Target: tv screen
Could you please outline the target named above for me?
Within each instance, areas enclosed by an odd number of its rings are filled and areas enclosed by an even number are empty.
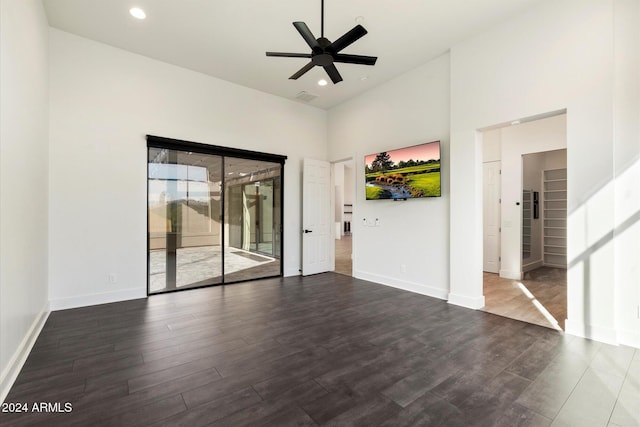
[[[376,153],[365,156],[365,187],[367,200],[420,198],[441,196],[440,165],[440,140],[404,148]]]

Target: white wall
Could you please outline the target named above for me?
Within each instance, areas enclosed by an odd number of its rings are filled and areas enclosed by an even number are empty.
[[[230,147],[288,155],[285,166],[284,255],[285,276],[297,274],[300,267],[301,165],[303,156],[326,159],[326,115],[324,111],[206,76],[59,31],[50,29],[51,70],[50,187],[52,196],[50,210],[50,296],[53,309],[146,296],[146,134],[150,134]],[[108,283],[109,273],[116,274],[117,283]]]
[[[522,155],[567,148],[566,133],[566,114],[557,116],[533,121],[514,126],[505,127],[500,129],[501,165],[502,170],[501,179],[501,224],[502,228],[501,239],[501,267],[500,276],[515,279],[521,279],[521,255],[522,241],[521,237],[522,223],[522,206],[517,204],[522,202],[522,184],[523,180]]]
[[[1,0],[0,5],[0,401],[4,400],[48,314],[47,268],[48,150],[48,42],[48,25],[41,2],[37,0]]]
[[[482,307],[481,145],[477,143],[477,129],[567,108],[567,149],[568,149],[568,257],[570,263],[567,332],[602,340],[640,344],[637,324],[628,319],[636,313],[638,302],[637,282],[628,285],[633,267],[628,257],[635,257],[637,265],[638,249],[633,243],[624,243],[614,233],[617,215],[614,206],[621,203],[627,206],[626,215],[637,215],[636,202],[621,202],[627,200],[623,191],[616,191],[616,182],[631,166],[623,166],[622,159],[613,157],[621,149],[628,153],[624,165],[635,165],[638,159],[638,130],[627,123],[624,136],[614,128],[614,104],[621,95],[631,89],[632,99],[623,103],[622,109],[637,117],[637,88],[630,77],[634,69],[637,71],[637,51],[639,51],[637,1],[566,0],[561,2],[541,2],[521,15],[461,43],[451,49],[451,301],[469,307]],[[622,35],[616,33],[617,46],[625,48],[614,55],[614,12],[630,21]],[[614,93],[614,74],[625,76]],[[637,326],[624,338],[619,333],[624,327]],[[628,183],[623,186],[635,200],[637,190],[631,190]],[[618,316],[627,319],[625,325],[620,324]],[[611,58],[620,58],[615,65]],[[631,64],[624,63],[630,57]]]
[[[640,0],[617,0],[614,4],[614,21],[615,25],[614,42],[614,134],[615,216],[614,223],[616,301],[615,305],[617,334],[620,342],[627,343],[640,347],[640,183]]]
[[[434,60],[330,110],[328,127],[329,159],[354,158],[356,190],[353,201],[354,213],[352,222],[354,263],[353,274],[357,277],[441,298],[447,298],[449,278],[448,236],[449,222],[449,55],[444,55]],[[442,162],[442,197],[394,202],[390,200],[366,201],[364,191],[364,155],[435,140],[441,140]],[[365,218],[372,224],[378,217],[380,226],[362,226]]]
[[[488,162],[497,161],[501,160],[501,128],[497,128],[495,129],[487,130],[483,131],[481,135],[482,139],[482,150],[483,162]]]

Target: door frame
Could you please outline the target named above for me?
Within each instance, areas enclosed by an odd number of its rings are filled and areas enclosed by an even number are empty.
[[[330,183],[332,191],[330,191],[331,197],[331,210],[335,213],[336,206],[335,193],[336,178],[335,175],[335,165],[337,164],[350,162],[353,170],[353,180],[351,189],[353,198],[352,202],[351,227],[356,227],[355,215],[358,196],[357,189],[358,171],[354,155],[349,157],[343,158],[338,160],[330,161],[330,170],[331,178]],[[355,242],[356,238],[355,233],[351,232],[351,258],[352,264],[351,273],[351,277],[355,277],[355,258],[356,247]],[[333,269],[330,271],[335,271],[335,241],[334,241],[332,253],[332,265]],[[341,230],[344,224],[340,224]]]
[[[225,232],[224,228],[225,220],[225,207],[224,184],[225,180],[224,161],[226,157],[238,158],[276,163],[280,163],[280,183],[281,187],[280,206],[280,267],[278,276],[260,277],[259,280],[271,277],[282,277],[284,265],[284,194],[285,162],[288,156],[242,149],[213,145],[146,134],[147,152],[145,167],[147,171],[146,176],[147,196],[146,235],[147,233],[146,244],[147,268],[146,274],[147,288],[147,296],[155,295],[207,287],[224,285],[249,281],[258,279],[249,279],[227,282],[225,281],[224,258]],[[221,283],[189,287],[182,289],[175,289],[159,292],[150,293],[150,278],[149,211],[148,206],[149,180],[148,167],[149,163],[148,152],[151,147],[156,148],[192,152],[220,156],[222,160],[222,164],[221,231],[222,250],[221,255]]]

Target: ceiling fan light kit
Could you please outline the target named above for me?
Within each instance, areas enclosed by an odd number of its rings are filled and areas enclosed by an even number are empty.
[[[340,52],[347,47],[368,33],[362,25],[357,25],[338,39],[333,42],[324,37],[324,0],[321,0],[321,37],[316,39],[313,34],[305,23],[298,21],[292,23],[311,49],[311,53],[266,52],[266,56],[277,57],[307,58],[311,61],[304,66],[290,77],[290,79],[296,80],[314,67],[319,66],[323,67],[334,84],[338,83],[343,80],[334,63],[347,63],[373,66],[378,57],[360,55],[342,54]]]

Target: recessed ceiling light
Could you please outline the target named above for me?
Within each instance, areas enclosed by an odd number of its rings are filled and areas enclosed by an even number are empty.
[[[364,16],[358,16],[355,18],[355,22],[358,23],[362,23],[364,20]]]
[[[361,82],[362,81],[364,81],[368,80],[369,76],[368,75],[364,75],[360,77]]]
[[[511,125],[517,125],[521,123],[520,120],[515,120],[511,122]]]
[[[321,86],[325,86],[329,83],[324,79],[320,79],[318,82],[318,85]]]
[[[141,9],[137,7],[133,7],[135,8],[131,8],[130,11],[129,11],[132,16],[138,19],[144,19],[147,17],[146,16],[145,12]]]

